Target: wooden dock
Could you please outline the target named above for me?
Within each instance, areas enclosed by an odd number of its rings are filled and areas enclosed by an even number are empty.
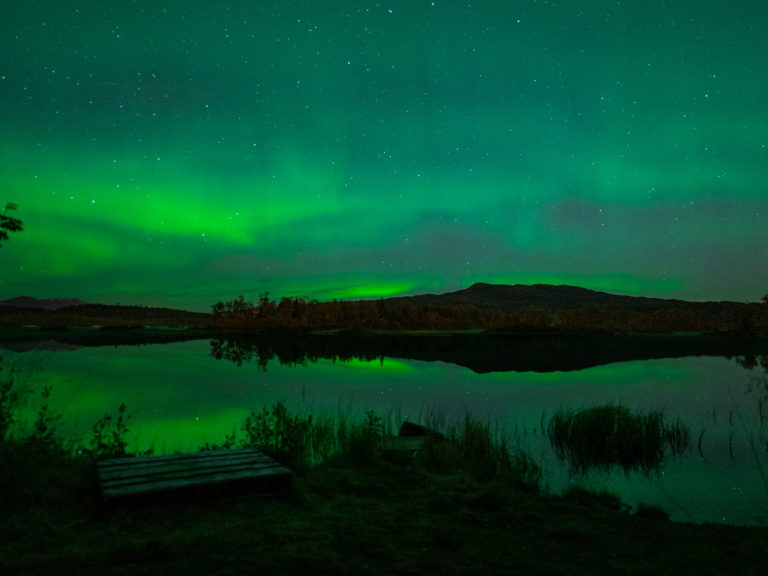
[[[104,497],[110,499],[203,488],[234,484],[249,485],[271,491],[283,491],[291,487],[292,471],[257,450],[247,449],[213,451],[161,456],[109,459],[97,463],[97,476]]]

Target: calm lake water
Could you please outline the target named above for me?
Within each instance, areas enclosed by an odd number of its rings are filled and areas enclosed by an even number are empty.
[[[292,412],[362,417],[368,408],[391,420],[423,421],[429,412],[440,412],[449,419],[462,417],[467,412],[489,420],[522,445],[545,468],[544,483],[552,492],[560,492],[570,483],[617,492],[626,504],[644,503],[663,507],[674,520],[736,524],[768,524],[768,394],[765,371],[759,366],[750,370],[725,357],[709,356],[620,362],[571,371],[517,371],[478,373],[450,362],[409,360],[385,357],[369,361],[320,359],[287,366],[274,359],[264,367],[246,358],[241,365],[212,357],[210,339],[167,344],[104,346],[58,350],[2,351],[3,366],[15,365],[25,385],[37,390],[52,384],[51,408],[62,415],[60,430],[75,439],[88,435],[94,423],[106,413],[116,415],[121,402],[128,406],[131,448],[141,450],[152,447],[156,453],[195,450],[206,443],[219,443],[239,428],[251,408],[258,410],[282,400]],[[667,459],[658,474],[595,473],[585,477],[570,477],[567,466],[558,461],[541,426],[557,408],[584,408],[609,402],[619,402],[634,410],[663,410],[667,420],[679,419],[690,427],[691,443],[685,455]],[[36,397],[28,408],[34,412]]]

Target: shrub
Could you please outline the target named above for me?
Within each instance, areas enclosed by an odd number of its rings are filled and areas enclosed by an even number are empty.
[[[62,502],[62,494],[78,490],[87,465],[82,460],[72,457],[71,445],[65,444],[56,433],[55,425],[60,416],[50,414],[49,399],[52,393],[50,385],[41,391],[41,403],[31,428],[18,421],[18,412],[26,404],[30,394],[30,390],[20,390],[12,371],[0,377],[0,513],[11,513],[24,510],[32,505],[59,506]]]
[[[33,428],[32,438],[43,446],[50,448],[56,447],[61,448],[61,441],[55,437],[55,424],[60,419],[60,415],[52,415],[49,411],[49,405],[48,401],[52,392],[52,387],[48,386],[43,389],[41,396],[42,402],[36,417]]]
[[[102,459],[128,456],[126,435],[129,430],[127,426],[127,421],[131,417],[125,414],[126,410],[126,404],[121,404],[118,410],[118,415],[113,424],[112,418],[108,413],[94,424],[93,429],[93,434],[87,446],[81,450],[95,459]]]
[[[300,467],[308,464],[310,459],[308,451],[309,441],[309,432],[312,426],[312,417],[305,419],[290,414],[282,402],[278,402],[270,409],[264,408],[258,413],[252,410],[242,427],[246,437],[240,442],[242,446],[255,448],[289,466]]]
[[[223,444],[210,444],[207,442],[198,449],[201,451],[211,451],[228,450],[234,447],[237,443],[236,437],[236,433],[233,429],[232,435],[225,435]]]
[[[0,364],[0,444],[9,437],[13,426],[16,420],[16,413],[25,403],[28,395],[28,391],[20,391],[16,385],[14,375],[14,369],[4,375],[2,373],[3,368]]]
[[[41,400],[32,429],[18,422],[17,412],[26,405],[30,395],[30,390],[20,390],[14,378],[14,370],[12,369],[7,375],[0,377],[0,444],[13,442],[27,445],[34,444],[41,448],[52,450],[65,451],[60,439],[55,436],[55,425],[61,415],[53,415],[49,410],[49,400],[52,393],[52,386],[46,386],[41,393]]]

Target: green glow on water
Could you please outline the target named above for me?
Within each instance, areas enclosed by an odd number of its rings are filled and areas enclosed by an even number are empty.
[[[381,374],[395,373],[398,374],[414,374],[418,371],[412,364],[392,358],[382,358],[374,360],[367,360],[351,359],[343,362],[344,368],[372,371]]]
[[[506,382],[512,385],[520,380],[532,385],[557,386],[587,386],[591,384],[598,384],[612,388],[626,386],[644,382],[669,383],[673,384],[686,379],[690,373],[689,369],[673,361],[657,360],[651,363],[643,361],[634,361],[595,366],[585,370],[541,372],[526,372],[523,377],[520,373],[512,372],[496,372],[487,374],[482,378],[492,381]]]
[[[559,408],[576,409],[618,402],[641,412],[661,409],[669,420],[681,419],[690,426],[693,446],[681,460],[668,461],[662,475],[648,479],[590,476],[579,481],[598,489],[620,490],[630,502],[662,503],[676,519],[754,523],[766,495],[748,443],[766,432],[757,416],[760,386],[745,395],[745,386],[760,374],[746,372],[734,362],[719,358],[690,358],[618,363],[572,372],[516,372],[481,374],[451,364],[391,359],[336,361],[322,359],[292,368],[271,361],[264,372],[254,363],[241,366],[211,358],[207,340],[164,345],[105,347],[53,352],[3,353],[3,366],[17,365],[32,391],[52,385],[51,409],[62,415],[60,432],[71,438],[87,440],[95,422],[108,413],[114,417],[120,404],[127,404],[130,449],[154,449],[155,453],[196,450],[207,444],[220,444],[234,432],[242,437],[241,427],[251,409],[258,411],[283,401],[292,413],[334,418],[363,419],[368,409],[395,425],[404,419],[422,423],[433,414],[448,422],[461,420],[467,412],[487,420],[515,443],[521,442],[548,470],[545,482],[555,491],[573,481],[553,457],[544,431],[548,416]],[[29,426],[39,405],[39,397],[33,394],[26,409]],[[729,413],[748,426],[746,431],[729,423]],[[703,429],[703,462],[695,443]],[[735,441],[734,460],[729,457],[730,437]]]

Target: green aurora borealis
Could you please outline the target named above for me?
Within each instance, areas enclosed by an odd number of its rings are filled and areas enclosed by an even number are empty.
[[[768,13],[763,2],[501,1],[134,1],[115,2],[29,1],[4,5],[0,19],[0,205],[15,201],[25,229],[0,247],[0,299],[16,296],[73,297],[108,303],[160,305],[205,310],[215,301],[260,294],[331,299],[456,290],[475,282],[571,284],[629,294],[695,299],[759,300],[768,290]]]

